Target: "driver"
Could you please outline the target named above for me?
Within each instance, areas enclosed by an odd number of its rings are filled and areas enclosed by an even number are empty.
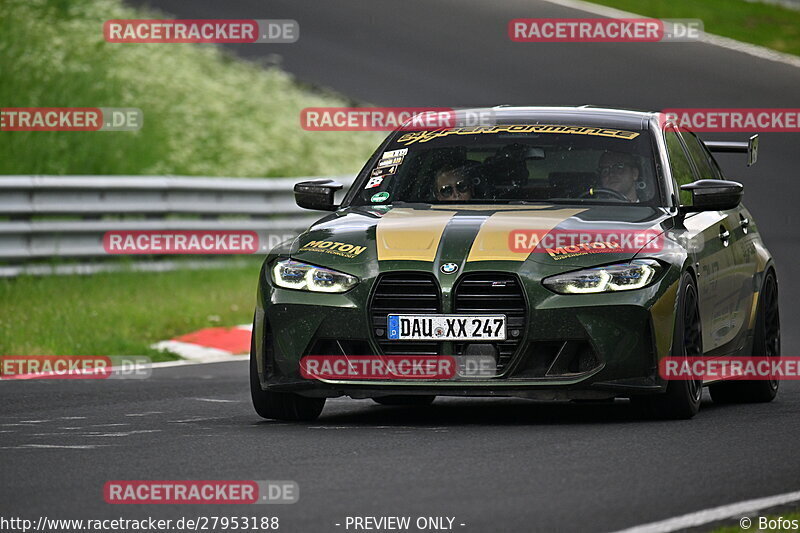
[[[601,155],[598,165],[598,171],[602,187],[619,193],[631,202],[639,202],[636,184],[639,175],[639,169],[633,155],[629,153],[606,151]]]
[[[473,195],[473,187],[472,180],[467,176],[466,167],[462,166],[447,166],[437,171],[435,175],[435,195],[437,200],[442,201],[468,201],[472,199]]]

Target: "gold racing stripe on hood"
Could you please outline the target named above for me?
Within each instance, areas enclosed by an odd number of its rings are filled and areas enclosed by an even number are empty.
[[[567,208],[554,210],[544,207],[538,209],[526,207],[524,211],[494,213],[483,223],[472,245],[466,261],[494,261],[498,260],[517,261],[525,261],[529,254],[513,251],[509,245],[509,236],[513,230],[536,230],[547,231],[551,230],[568,218],[586,210],[584,209]]]
[[[384,215],[378,223],[376,229],[376,243],[378,260],[412,260],[433,262],[435,258],[442,235],[449,221],[456,213],[452,211],[427,211],[402,208],[394,208]]]

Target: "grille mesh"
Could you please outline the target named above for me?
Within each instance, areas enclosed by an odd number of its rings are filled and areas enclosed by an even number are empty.
[[[512,275],[499,273],[471,273],[463,276],[458,282],[454,290],[454,312],[460,314],[479,314],[488,313],[505,314],[507,318],[507,341],[492,343],[498,351],[497,371],[499,375],[507,368],[523,337],[526,320],[526,303],[520,284],[516,277]],[[455,343],[455,354],[462,354],[468,343]],[[519,334],[515,336],[511,335],[515,330]]]
[[[371,300],[370,311],[373,329],[382,329],[384,334],[377,337],[378,343],[384,355],[435,355],[439,353],[440,343],[419,341],[390,341],[386,340],[387,315],[391,313],[422,314],[434,314],[442,312],[438,286],[434,277],[430,274],[418,273],[390,273],[382,275],[378,281]]]
[[[434,314],[442,312],[438,283],[432,275],[421,273],[391,273],[380,276],[370,303],[370,314],[373,330],[382,330],[382,335],[377,335],[377,341],[384,355],[436,355],[441,353],[442,343],[418,341],[390,341],[386,340],[387,314]],[[498,355],[497,367],[498,375],[505,371],[523,338],[527,312],[525,300],[519,281],[513,275],[498,273],[470,273],[461,277],[454,288],[454,314],[505,314],[507,318],[507,341],[492,343]],[[469,343],[455,342],[453,355],[462,355]]]

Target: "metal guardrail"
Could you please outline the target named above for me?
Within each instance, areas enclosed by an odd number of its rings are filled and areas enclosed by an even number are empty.
[[[294,201],[293,188],[294,183],[318,177],[280,178],[212,178],[140,176],[0,176],[0,263],[15,265],[11,268],[0,267],[0,275],[15,275],[23,270],[18,265],[34,260],[49,258],[79,258],[108,257],[103,246],[103,235],[109,231],[144,230],[255,230],[266,247],[282,236],[299,232],[320,216],[297,207]],[[353,176],[336,176],[332,178],[349,186]]]

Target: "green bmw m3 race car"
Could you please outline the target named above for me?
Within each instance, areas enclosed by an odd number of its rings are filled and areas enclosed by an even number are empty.
[[[502,107],[459,112],[452,127],[393,131],[365,165],[339,205],[333,200],[342,185],[327,179],[296,184],[296,201],[303,208],[332,211],[296,238],[282,243],[268,254],[261,270],[253,330],[250,367],[252,400],[259,416],[272,419],[309,420],[319,417],[327,397],[372,398],[381,404],[426,405],[437,396],[504,396],[556,400],[598,400],[626,397],[656,418],[690,418],[698,412],[703,386],[709,386],[713,401],[771,401],[777,392],[778,380],[665,379],[658,366],[666,357],[776,357],[781,354],[777,283],[773,259],[763,243],[753,217],[741,203],[743,185],[725,179],[710,151],[747,152],[751,165],[757,156],[757,136],[746,142],[705,142],[656,113],[585,107]],[[468,125],[470,115],[492,116],[490,124]]]

